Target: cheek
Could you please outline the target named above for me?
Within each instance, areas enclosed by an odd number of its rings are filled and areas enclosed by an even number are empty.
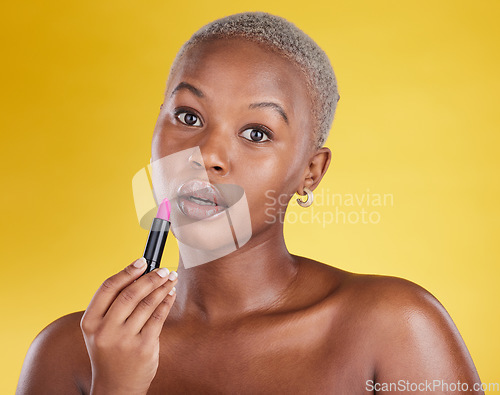
[[[244,183],[243,187],[246,193],[250,210],[253,221],[261,223],[264,217],[268,217],[270,212],[277,213],[280,209],[284,210],[295,191],[297,177],[292,173],[284,160],[281,161],[271,160],[261,164],[252,171],[249,170],[245,176],[237,177]],[[295,182],[291,181],[295,178]]]
[[[158,118],[155,126],[153,135],[152,140],[152,156],[153,160],[161,158],[168,155],[168,144],[165,143],[165,134],[163,130],[164,128],[165,119],[164,115],[160,114]]]
[[[152,141],[152,151],[153,159],[158,159],[177,152],[182,151],[193,146],[193,144],[189,145],[185,138],[181,139],[175,128],[174,121],[169,113],[168,108],[162,110],[157,120],[154,130]]]

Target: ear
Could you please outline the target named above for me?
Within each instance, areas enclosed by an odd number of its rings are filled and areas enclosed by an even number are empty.
[[[315,151],[309,162],[308,166],[305,170],[303,179],[301,183],[297,192],[301,196],[305,195],[304,191],[304,187],[308,188],[312,191],[317,187],[328,169],[331,161],[332,154],[330,149],[326,147],[323,147]]]

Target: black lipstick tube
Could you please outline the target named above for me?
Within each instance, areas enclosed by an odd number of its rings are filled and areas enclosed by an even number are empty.
[[[161,218],[155,217],[151,226],[143,256],[146,260],[148,265],[143,275],[148,273],[160,267],[161,259],[169,231],[170,226],[170,222]]]

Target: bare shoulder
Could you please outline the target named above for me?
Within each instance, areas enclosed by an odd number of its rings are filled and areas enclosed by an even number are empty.
[[[361,316],[383,326],[389,321],[393,327],[395,318],[400,318],[399,322],[404,323],[404,319],[417,314],[422,314],[437,320],[443,319],[451,321],[450,317],[439,301],[427,290],[413,282],[399,277],[353,273],[314,260],[303,258],[301,262],[304,280],[315,284],[316,289],[322,289],[326,294],[326,298],[335,303],[348,303],[351,316]]]
[[[418,390],[443,393],[452,392],[443,387],[436,388],[422,387],[423,383],[453,384],[460,381],[469,393],[483,393],[473,386],[479,382],[479,377],[469,352],[454,322],[442,304],[427,290],[411,281],[398,277],[352,273],[319,262],[303,258],[301,262],[303,274],[309,293],[322,292],[324,296],[316,299],[331,319],[332,327],[332,344],[357,356],[356,363],[372,372],[373,383],[397,383],[401,380],[409,384],[421,385]],[[387,387],[378,389],[390,392]],[[398,387],[399,391],[409,389]]]
[[[354,300],[360,305],[364,306],[363,313],[369,318],[376,329],[382,333],[387,333],[392,335],[396,333],[411,332],[415,335],[430,331],[436,336],[461,337],[449,314],[436,297],[420,285],[406,279],[390,276],[357,274],[351,273],[345,285],[346,290],[355,294]]]
[[[327,301],[327,304],[348,304],[348,312],[354,319],[362,318],[370,321],[374,328],[384,329],[407,328],[411,323],[416,324],[417,319],[423,320],[428,324],[438,324],[458,333],[449,315],[441,303],[427,290],[413,282],[399,277],[355,273],[347,271],[307,258],[299,257],[301,269],[301,280],[302,288],[310,294],[324,295],[321,299]]]
[[[360,274],[347,271],[316,261],[305,259],[304,264],[309,275],[316,282],[329,284],[328,289],[332,298],[348,298],[352,313],[359,311],[365,316],[368,312],[371,320],[379,321],[383,325],[389,317],[394,318],[398,317],[403,318],[422,314],[435,320],[443,320],[452,322],[444,307],[431,293],[416,283],[402,278],[391,276],[364,274]]]
[[[445,384],[453,385],[459,382],[464,383],[461,389],[476,393],[482,393],[479,388],[476,392],[474,385],[481,382],[470,354],[455,324],[447,311],[434,295],[422,287],[406,279],[391,276],[365,275],[350,273],[345,278],[343,286],[354,308],[358,322],[364,321],[369,323],[370,330],[362,334],[370,340],[370,347],[373,354],[375,378],[380,383],[396,383],[408,385],[419,385],[419,391],[428,391],[430,383],[439,387],[432,387],[432,391],[441,393],[452,392]],[[398,391],[409,389],[398,387]]]
[[[350,273],[346,277],[345,285],[346,289],[359,295],[356,299],[360,299],[363,303],[367,303],[371,310],[379,314],[394,314],[398,315],[403,314],[406,316],[419,312],[429,314],[438,317],[448,316],[448,314],[440,302],[431,293],[421,286],[413,282],[403,278],[390,276]]]
[[[35,393],[40,394],[51,393],[80,394],[79,381],[86,375],[90,374],[90,363],[80,327],[80,322],[84,311],[66,315],[51,323],[39,333],[33,341],[27,353],[22,369],[16,394],[30,394]]]

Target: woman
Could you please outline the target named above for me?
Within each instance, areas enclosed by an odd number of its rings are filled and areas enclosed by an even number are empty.
[[[18,393],[96,394],[257,393],[354,394],[411,390],[445,393],[483,393],[473,386],[480,380],[466,346],[447,312],[430,293],[409,281],[391,277],[353,274],[288,252],[283,235],[283,214],[293,194],[307,195],[306,205],[311,203],[315,189],[328,169],[332,152],[324,146],[339,97],[335,76],[326,55],[310,38],[284,19],[264,13],[243,13],[224,18],[202,28],[182,47],[171,69],[152,144],[152,158],[154,162],[196,146],[201,156],[189,155],[188,162],[205,173],[211,185],[237,185],[244,191],[251,220],[251,236],[245,243],[215,259],[191,266],[181,251],[178,273],[160,269],[141,277],[145,264],[141,258],[101,284],[86,311],[65,316],[45,328],[31,345],[19,380]],[[202,250],[223,250],[223,242],[208,220],[191,221],[185,244],[205,246]],[[180,207],[179,216],[189,216],[189,209]]]

